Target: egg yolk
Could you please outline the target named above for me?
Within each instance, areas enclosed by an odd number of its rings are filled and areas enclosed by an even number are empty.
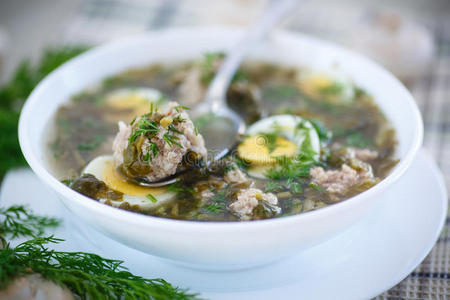
[[[145,196],[149,194],[156,196],[162,194],[168,190],[162,187],[156,188],[152,188],[135,185],[126,181],[121,176],[117,171],[114,163],[108,161],[103,171],[103,179],[106,185],[112,189],[120,192],[126,195],[137,196]]]
[[[269,149],[268,141],[261,135],[256,135],[248,137],[238,146],[237,150],[240,157],[245,160],[251,163],[256,164],[272,164],[276,163],[275,157],[283,156],[290,157],[294,156],[297,151],[297,145],[291,141],[286,139],[282,137],[276,137],[276,138],[273,144],[273,149]]]
[[[127,115],[122,118],[131,120],[135,116],[139,116],[149,112],[150,106],[151,101],[139,95],[135,94],[131,94],[123,97],[117,96],[111,97],[107,99],[107,103],[109,106],[118,110],[125,111],[124,115]]]

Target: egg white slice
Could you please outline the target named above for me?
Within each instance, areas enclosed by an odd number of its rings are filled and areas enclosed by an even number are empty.
[[[355,95],[355,90],[354,85],[351,79],[343,73],[336,70],[328,70],[326,71],[309,71],[299,72],[297,76],[297,80],[301,88],[311,93],[320,93],[319,89],[333,86],[331,85],[336,84],[340,86],[340,89],[336,93],[336,100],[343,104],[348,104],[353,102]]]
[[[120,179],[119,174],[115,174],[115,168],[113,158],[112,156],[106,155],[104,156],[98,156],[89,163],[83,171],[86,174],[92,174],[98,179],[104,182],[110,188],[119,192],[123,193],[123,199],[118,201],[109,201],[113,206],[117,207],[124,203],[128,203],[131,206],[138,206],[141,211],[148,211],[171,201],[175,198],[176,193],[169,191],[166,187],[153,188],[138,186]],[[108,199],[99,199],[100,202],[104,203]],[[154,197],[147,197],[150,193]]]
[[[307,136],[311,144],[311,148],[315,151],[314,159],[318,160],[320,155],[320,140],[317,132],[313,125],[308,121],[298,116],[285,114],[286,115],[277,115],[262,119],[256,122],[249,127],[246,133],[251,136],[263,133],[270,133],[276,130],[283,137],[295,143],[298,148],[298,152],[301,151],[301,147]],[[264,179],[267,171],[273,167],[273,165],[259,165],[257,164],[250,167],[247,171],[250,176]],[[302,124],[300,128],[297,125]]]
[[[126,99],[132,97],[140,98],[149,102],[162,102],[165,98],[163,94],[159,90],[151,88],[143,87],[139,87],[135,88],[122,88],[114,91],[108,94],[107,101],[111,102],[122,101],[122,99]]]
[[[152,103],[161,109],[167,102],[167,98],[158,90],[151,88],[121,88],[113,91],[108,94],[105,99],[105,103],[110,107],[116,109],[109,118],[112,122],[118,119],[129,122],[134,118],[149,112]],[[108,120],[108,115],[105,116]]]

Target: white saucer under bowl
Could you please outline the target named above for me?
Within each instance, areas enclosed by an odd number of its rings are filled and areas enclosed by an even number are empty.
[[[436,241],[443,226],[447,210],[447,194],[442,176],[432,158],[425,151],[420,151],[411,167],[389,192],[383,206],[359,223],[335,238],[308,250],[299,253],[295,256],[267,266],[239,271],[213,272],[184,268],[127,247],[108,238],[73,218],[65,209],[51,192],[47,191],[31,171],[20,170],[9,173],[2,186],[0,197],[0,205],[27,204],[35,211],[42,214],[51,214],[65,219],[64,225],[55,231],[55,235],[67,240],[54,248],[72,251],[90,251],[112,258],[122,259],[132,272],[148,277],[161,277],[174,284],[200,293],[202,297],[211,299],[365,299],[373,297],[392,287],[408,275],[427,255]]]

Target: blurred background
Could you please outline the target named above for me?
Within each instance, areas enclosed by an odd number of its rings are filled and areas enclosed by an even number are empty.
[[[94,45],[125,36],[153,29],[160,29],[175,26],[246,25],[252,22],[260,13],[267,0],[78,0],[54,1],[50,0],[0,0],[0,51],[3,57],[3,65],[0,78],[4,81],[22,58],[37,58],[44,47],[57,44],[77,44]],[[321,0],[317,1],[306,1],[290,19],[283,25],[287,28],[313,34],[349,46],[375,58],[390,68],[400,77],[414,77],[424,70],[424,64],[428,64],[433,52],[436,26],[439,18],[447,17],[450,10],[450,1],[446,0],[358,0]],[[412,67],[411,60],[420,65]]]
[[[35,0],[0,0],[0,132],[11,132],[11,139],[7,140],[8,133],[0,136],[3,145],[10,148],[11,161],[20,151],[17,144],[16,129],[20,106],[16,105],[15,98],[22,98],[22,103],[36,83],[47,73],[40,69],[49,71],[65,58],[50,55],[50,60],[34,73],[30,73],[31,68],[17,69],[23,59],[30,59],[33,65],[38,65],[45,48],[69,45],[93,46],[123,37],[147,31],[178,26],[249,25],[259,15],[268,0]],[[450,0],[318,0],[305,2],[282,26],[287,29],[306,33],[338,43],[362,53],[381,63],[403,81],[413,94],[423,114],[425,127],[424,147],[434,156],[445,176],[448,188],[450,188]],[[434,249],[424,262],[408,277],[395,287],[382,295],[378,299],[447,299],[450,295],[450,221],[447,225]],[[24,164],[23,160],[4,168]],[[24,76],[23,69],[27,71],[29,76]],[[0,181],[4,172],[0,169]]]

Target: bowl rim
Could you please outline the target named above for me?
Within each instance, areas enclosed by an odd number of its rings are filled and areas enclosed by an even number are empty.
[[[163,226],[169,230],[185,231],[187,232],[192,230],[206,232],[219,230],[223,232],[234,231],[239,229],[254,230],[259,230],[276,225],[288,226],[294,223],[308,222],[344,212],[356,203],[367,201],[383,191],[401,177],[409,167],[422,144],[423,136],[423,121],[419,110],[412,96],[405,86],[393,75],[378,64],[360,54],[330,42],[302,33],[285,30],[275,30],[272,34],[288,40],[300,39],[308,43],[312,43],[320,47],[328,47],[347,56],[354,57],[363,62],[393,82],[402,90],[413,113],[411,117],[415,126],[412,145],[391,172],[387,176],[374,186],[363,192],[338,203],[315,210],[294,215],[244,222],[206,221],[182,220],[165,218],[142,214],[113,207],[101,203],[71,189],[58,180],[44,165],[40,163],[39,159],[32,150],[32,144],[28,138],[29,134],[28,120],[33,110],[33,106],[40,101],[40,94],[59,76],[64,72],[72,68],[81,62],[100,55],[104,52],[136,41],[156,38],[162,35],[187,35],[195,33],[218,34],[220,31],[238,35],[243,33],[245,29],[241,27],[227,26],[219,26],[217,27],[177,27],[152,31],[124,38],[94,47],[63,64],[43,79],[35,88],[29,96],[21,112],[18,126],[20,147],[30,167],[39,178],[59,194],[83,207],[98,213],[124,222],[147,226]]]

